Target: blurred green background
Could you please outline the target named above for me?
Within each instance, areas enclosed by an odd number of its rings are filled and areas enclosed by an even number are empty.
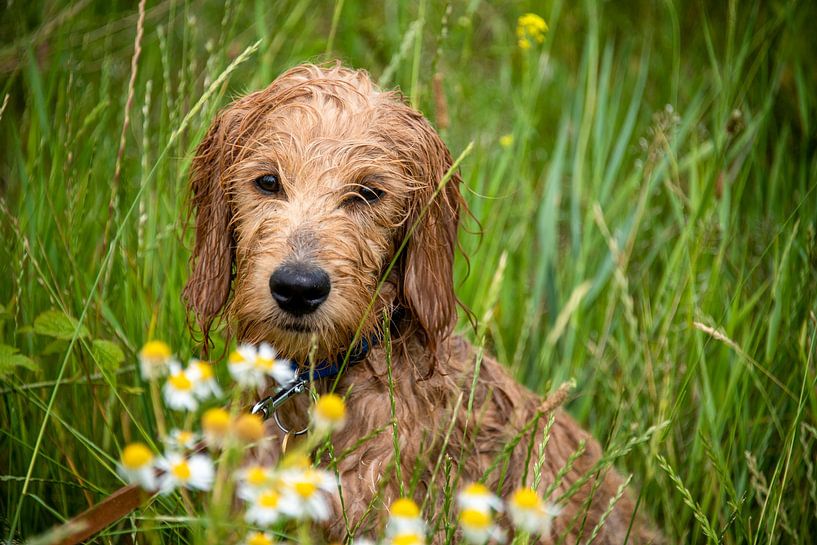
[[[625,474],[633,474],[641,505],[675,543],[809,543],[817,529],[815,342],[817,335],[817,73],[815,66],[817,5],[807,1],[461,2],[337,1],[147,2],[131,102],[127,102],[139,16],[136,3],[83,0],[74,3],[8,1],[0,21],[0,268],[0,536],[11,541],[32,537],[100,499],[119,485],[114,463],[123,442],[151,435],[152,414],[134,367],[136,350],[150,337],[166,339],[184,358],[196,353],[180,299],[192,239],[186,214],[186,174],[194,148],[216,111],[238,95],[264,87],[289,66],[338,58],[369,73],[386,88],[398,87],[435,123],[455,156],[474,143],[463,164],[464,192],[476,220],[466,220],[460,238],[468,259],[457,262],[458,294],[480,321],[476,332],[463,318],[460,331],[496,354],[522,382],[542,394],[572,376],[578,382],[568,409],[610,449],[632,443],[615,464]],[[522,50],[517,39],[517,18],[532,11],[551,26],[543,42]],[[138,516],[158,518],[166,507],[159,503]],[[170,533],[161,539],[184,541],[184,532]],[[227,70],[250,47],[242,63]]]

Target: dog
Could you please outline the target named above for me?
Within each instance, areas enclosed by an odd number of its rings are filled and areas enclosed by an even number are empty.
[[[525,480],[530,484],[546,429],[552,417],[538,491],[542,494],[572,457],[572,462],[549,498],[562,509],[542,543],[579,543],[602,523],[595,543],[654,543],[661,537],[636,511],[630,493],[621,494],[622,479],[612,468],[595,466],[602,454],[598,442],[552,402],[548,403],[512,379],[503,366],[454,334],[458,302],[453,289],[453,267],[460,213],[467,210],[460,193],[461,177],[452,167],[452,155],[426,117],[408,105],[400,92],[380,90],[365,72],[337,65],[303,65],[288,70],[266,88],[237,99],[218,114],[198,147],[189,175],[196,236],[184,299],[206,341],[217,317],[225,318],[230,333],[243,343],[270,342],[282,356],[297,362],[334,361],[360,339],[373,339],[362,362],[347,366],[336,379],[315,382],[318,393],[334,388],[346,396],[347,424],[331,438],[342,495],[326,528],[328,540],[373,535],[380,523],[377,510],[410,490],[419,504],[428,496],[426,515],[435,520],[447,510],[442,490],[479,480],[505,498]],[[298,396],[279,411],[281,428],[268,421],[269,448],[261,455],[272,461],[280,455],[281,429],[301,429],[308,424],[309,396]],[[441,544],[447,537],[441,524],[431,540]],[[607,515],[610,500],[621,495]]]

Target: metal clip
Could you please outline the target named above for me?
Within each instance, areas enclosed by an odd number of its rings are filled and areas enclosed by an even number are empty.
[[[273,395],[260,400],[251,409],[251,414],[259,414],[265,420],[275,413],[279,407],[288,401],[292,397],[305,391],[307,382],[304,378],[296,381],[293,385],[280,390]]]

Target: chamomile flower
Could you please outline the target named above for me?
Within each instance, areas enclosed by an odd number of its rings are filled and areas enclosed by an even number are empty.
[[[158,460],[157,467],[165,471],[160,480],[160,489],[163,494],[169,493],[175,489],[181,487],[200,490],[209,490],[212,486],[214,479],[214,468],[213,463],[208,456],[201,454],[195,454],[186,459],[183,455],[176,453],[168,453],[165,457]]]
[[[313,418],[316,433],[321,434],[327,433],[341,429],[345,423],[346,409],[343,398],[333,393],[329,393],[323,395],[318,399],[313,408]]]
[[[473,509],[490,514],[491,510],[498,511],[503,511],[503,506],[502,501],[494,494],[487,489],[483,484],[475,482],[470,484],[463,489],[458,496],[459,505],[461,510]]]
[[[164,341],[154,340],[146,343],[140,351],[138,357],[140,365],[140,372],[143,378],[147,380],[158,378],[167,374],[170,364],[174,362],[171,349]]]
[[[264,425],[263,420],[258,414],[253,414],[245,413],[238,417],[235,422],[234,429],[235,436],[241,441],[245,443],[253,443],[261,440],[264,436]]]
[[[525,532],[539,534],[546,536],[550,535],[553,520],[560,512],[558,507],[545,503],[532,488],[520,488],[514,492],[508,504],[508,510],[511,520],[516,528]]]
[[[228,356],[228,369],[233,379],[238,383],[239,387],[247,389],[257,389],[265,386],[265,377],[262,371],[256,366],[257,350],[254,346],[247,344],[241,344]]]
[[[426,531],[426,525],[420,514],[419,508],[415,502],[408,498],[400,498],[391,503],[389,510],[389,520],[386,529],[386,535],[390,537],[395,537],[399,535],[405,536],[410,534],[414,534],[424,536]]]
[[[256,367],[262,371],[267,376],[273,378],[276,382],[282,386],[287,386],[296,380],[297,374],[295,370],[288,360],[278,358],[275,350],[269,343],[261,343],[258,349],[255,362]]]
[[[282,499],[281,494],[272,487],[268,487],[259,492],[250,505],[245,514],[245,520],[249,523],[261,526],[269,526],[281,519],[284,515],[281,509],[281,505]]]
[[[201,419],[202,428],[205,440],[208,445],[218,447],[223,445],[227,437],[231,427],[231,418],[228,412],[221,408],[211,408],[204,412]]]
[[[120,473],[131,483],[135,483],[147,490],[157,490],[155,470],[153,463],[155,457],[147,446],[141,443],[131,443],[126,446],[121,454],[120,464],[118,468]]]
[[[266,533],[262,532],[250,532],[247,536],[245,540],[243,541],[243,545],[272,545],[276,542]]]
[[[194,388],[194,382],[188,370],[183,369],[179,366],[175,364],[171,366],[170,374],[166,382],[163,387],[163,394],[166,405],[172,409],[194,411],[198,408],[199,402],[195,395]]]
[[[175,452],[179,452],[193,449],[199,439],[198,434],[190,431],[175,429],[173,429],[170,433],[165,442],[168,449]]]
[[[405,533],[399,533],[391,536],[385,541],[385,545],[425,545],[425,539],[424,534],[412,532],[407,532]]]
[[[292,469],[284,470],[281,474],[284,495],[282,509],[288,516],[298,519],[308,519],[319,521],[328,519],[332,513],[325,494],[336,490],[337,482],[334,476],[325,471],[312,468],[306,469]]]
[[[203,400],[213,397],[220,397],[222,392],[216,380],[212,365],[208,362],[194,359],[190,361],[188,368],[188,375],[193,383],[194,394],[198,399]]]
[[[270,468],[263,466],[254,464],[238,470],[235,474],[238,484],[236,495],[246,501],[255,501],[258,495],[273,484],[273,472]]]
[[[504,541],[504,532],[494,524],[492,512],[470,507],[461,510],[459,516],[459,523],[463,536],[466,540],[474,545],[481,545],[490,540],[494,540],[500,542]]]

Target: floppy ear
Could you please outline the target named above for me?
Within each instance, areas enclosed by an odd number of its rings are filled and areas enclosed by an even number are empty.
[[[188,280],[183,292],[183,297],[188,310],[193,316],[203,335],[205,349],[209,340],[209,331],[213,321],[226,303],[230,292],[233,257],[233,243],[230,225],[231,213],[222,181],[222,175],[229,163],[228,159],[232,146],[227,137],[232,116],[227,109],[219,113],[198,147],[191,166],[190,187],[192,195],[190,212],[195,213],[195,245],[190,260],[190,270]]]
[[[422,331],[432,352],[453,331],[457,318],[456,307],[457,303],[453,283],[454,252],[457,245],[457,232],[460,208],[463,204],[459,189],[462,177],[456,172],[440,187],[452,164],[450,152],[427,120],[420,114],[412,110],[409,115],[409,131],[415,136],[406,140],[406,167],[419,186],[412,193],[412,210],[407,226],[410,236],[404,258],[402,293],[403,302]]]

